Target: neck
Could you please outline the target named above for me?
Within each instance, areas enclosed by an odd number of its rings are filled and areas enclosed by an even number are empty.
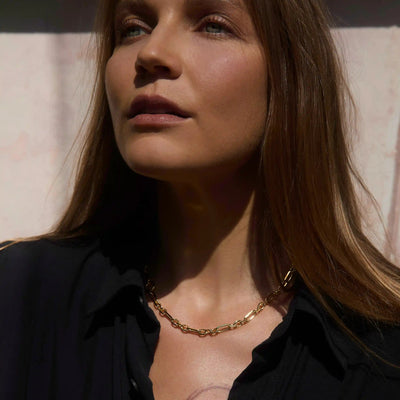
[[[243,300],[259,299],[260,295],[254,285],[249,263],[248,244],[248,230],[254,195],[254,182],[250,179],[238,179],[228,179],[205,185],[160,183],[158,190],[161,246],[157,263],[151,272],[157,286],[157,294],[161,297],[173,291],[186,297],[189,292],[192,300],[211,306],[223,301],[227,297],[240,293]]]

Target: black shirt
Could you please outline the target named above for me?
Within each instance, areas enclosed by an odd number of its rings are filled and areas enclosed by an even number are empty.
[[[132,249],[106,245],[100,240],[95,239],[84,241],[65,241],[57,243],[45,240],[15,244],[0,252],[0,399],[55,400],[110,400],[153,399],[152,386],[149,375],[160,327],[157,319],[145,300],[142,262],[132,263]],[[284,320],[264,342],[253,350],[251,363],[235,380],[229,395],[229,400],[284,399],[314,400],[352,399],[373,400],[400,399],[400,371],[365,353],[337,328],[306,288],[299,288]],[[396,327],[373,328],[370,324],[356,324],[358,335],[369,347],[387,360],[400,365],[400,330]],[[183,367],[177,365],[176,374]]]

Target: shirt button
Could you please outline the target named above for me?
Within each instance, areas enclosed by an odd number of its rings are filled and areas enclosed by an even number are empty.
[[[138,391],[138,386],[136,381],[132,378],[131,377],[130,382],[132,387],[137,393]]]
[[[131,388],[130,392],[129,393],[132,400],[137,400],[141,399],[140,392],[139,394],[139,389],[136,381],[132,378],[130,378]]]

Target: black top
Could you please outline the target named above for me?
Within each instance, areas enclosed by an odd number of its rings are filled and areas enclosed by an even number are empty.
[[[106,245],[101,240],[89,240],[85,242],[69,241],[54,243],[46,240],[16,244],[0,252],[0,399],[55,400],[108,400],[153,399],[152,384],[148,376],[159,334],[159,323],[144,299],[142,266],[132,264],[132,249],[129,258],[120,248]],[[251,363],[235,380],[228,400],[283,399],[317,400],[350,399],[400,399],[400,371],[366,354],[337,328],[306,289],[299,289],[284,320],[265,341],[253,350]],[[379,331],[366,324],[357,323],[356,328],[360,336],[374,351],[400,366],[400,328],[383,328]],[[176,374],[182,366],[177,366]]]

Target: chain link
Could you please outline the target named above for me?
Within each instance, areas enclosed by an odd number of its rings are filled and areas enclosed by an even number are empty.
[[[194,334],[201,337],[210,336],[215,336],[224,332],[236,329],[250,322],[280,295],[282,291],[288,290],[291,286],[292,281],[294,277],[295,269],[291,268],[285,276],[279,287],[272,292],[262,301],[257,304],[256,308],[247,313],[242,319],[237,320],[230,324],[221,325],[211,329],[198,329],[192,328],[185,324],[183,324],[177,319],[168,313],[167,309],[163,307],[157,298],[155,291],[155,284],[151,279],[147,277],[146,290],[153,302],[154,306],[158,311],[161,316],[167,318],[173,327],[179,329],[184,333]],[[145,272],[147,276],[147,268]]]

